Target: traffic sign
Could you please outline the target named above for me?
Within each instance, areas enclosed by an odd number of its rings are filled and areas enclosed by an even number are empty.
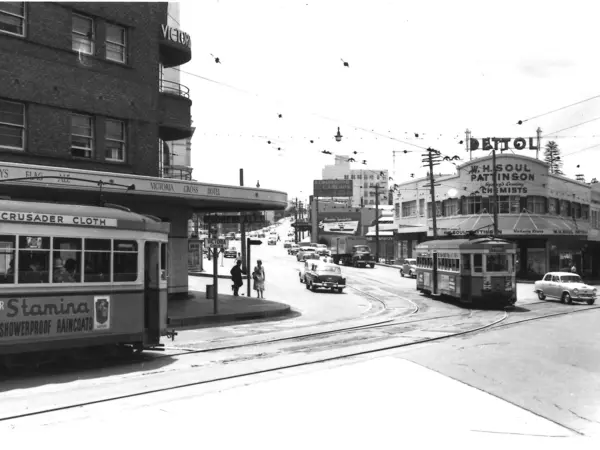
[[[262,241],[257,239],[252,239],[248,238],[248,244],[251,245],[261,245],[262,243]]]
[[[229,240],[225,239],[221,239],[209,238],[210,239],[206,239],[206,245],[210,248],[228,248],[228,246]]]

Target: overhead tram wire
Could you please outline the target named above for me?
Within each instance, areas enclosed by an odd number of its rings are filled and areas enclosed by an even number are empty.
[[[600,94],[591,97],[559,108],[534,116],[531,117],[524,120],[519,120],[516,124],[521,125],[526,122],[535,119],[566,109],[570,107],[578,105],[592,100],[598,98],[600,98]]]
[[[542,137],[548,137],[549,135],[553,135],[560,132],[577,127],[590,123],[595,121],[600,120],[600,117],[596,117],[596,118],[567,127],[562,129],[553,131],[554,132],[547,133],[541,136]]]
[[[376,132],[367,128],[349,123],[343,120],[338,119],[316,113],[314,112],[308,111],[304,113],[310,115],[334,122],[343,124],[354,129],[399,142],[403,144],[418,148],[426,151],[428,147],[420,145],[391,136]],[[173,68],[181,73],[185,74],[222,86],[226,87],[257,98],[261,98],[261,95],[241,88],[200,75],[182,70],[179,68]]]

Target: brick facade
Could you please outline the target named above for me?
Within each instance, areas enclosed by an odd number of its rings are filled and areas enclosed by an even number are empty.
[[[0,99],[22,102],[26,108],[25,151],[0,149],[0,158],[5,161],[155,176],[159,176],[158,124],[161,119],[159,96],[159,33],[161,24],[167,24],[167,3],[45,3],[26,3],[26,25],[25,38],[0,33]],[[73,112],[93,116],[95,136],[94,151],[91,159],[70,156],[70,116]],[[109,162],[104,159],[104,131],[106,117],[124,121],[127,125],[125,162]],[[80,59],[78,53],[72,50],[72,13],[78,13],[94,19],[95,35],[95,54]],[[106,22],[112,22],[127,29],[127,64],[122,64],[105,59]]]

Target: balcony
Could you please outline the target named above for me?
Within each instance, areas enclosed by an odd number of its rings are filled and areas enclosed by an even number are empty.
[[[180,83],[165,80],[161,80],[160,85],[159,108],[159,138],[165,141],[173,141],[188,138],[193,135],[194,130],[191,125],[191,102],[188,88]]]
[[[178,66],[186,63],[191,60],[191,39],[189,35],[178,29],[165,25],[161,25],[159,32],[159,53],[160,61],[163,65],[166,68]]]

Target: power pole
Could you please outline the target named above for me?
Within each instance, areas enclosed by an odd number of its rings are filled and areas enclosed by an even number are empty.
[[[378,181],[375,185],[375,189],[376,197],[375,201],[376,213],[376,219],[375,217],[376,223],[375,222],[376,227],[376,262],[379,263],[379,185]]]
[[[435,184],[433,172],[433,167],[440,164],[441,160],[440,152],[431,148],[427,148],[427,153],[423,153],[421,157],[425,158],[421,161],[424,163],[428,163],[429,167],[430,188],[430,192],[432,201],[432,208],[433,234],[434,238],[438,238],[437,229],[437,223],[436,219],[437,213],[437,207],[435,197]]]
[[[246,240],[245,225],[241,219],[240,221],[241,247],[242,269],[244,271],[248,271],[248,268],[246,255],[247,251],[246,244]],[[240,186],[244,187],[244,177],[243,168],[239,169]],[[249,284],[249,277],[248,282]]]
[[[498,213],[499,205],[498,200],[497,185],[497,181],[496,176],[497,178],[496,163],[496,152],[495,147],[492,151],[492,158],[493,166],[492,170],[493,180],[493,195],[494,199],[493,220],[493,232],[494,237],[498,237]]]
[[[299,239],[298,222],[298,198],[296,198],[295,203],[295,243],[298,243]]]

